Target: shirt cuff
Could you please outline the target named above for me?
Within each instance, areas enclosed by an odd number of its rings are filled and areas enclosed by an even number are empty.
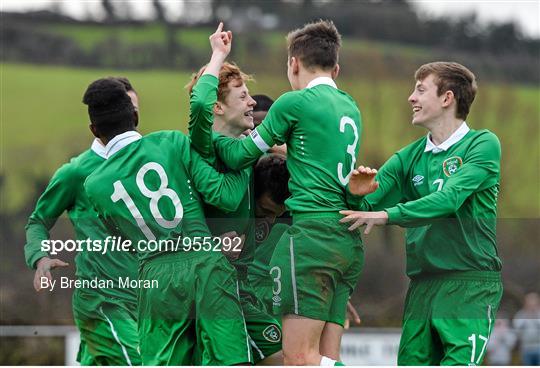
[[[36,269],[37,267],[37,263],[40,259],[44,257],[48,257],[50,255],[46,252],[40,251],[35,253],[29,258],[28,263],[28,264],[32,269]]]
[[[215,76],[211,74],[203,74],[199,79],[198,83],[204,83],[204,82],[214,85],[212,86],[217,86],[218,84],[219,79]]]
[[[392,208],[384,209],[384,210],[388,215],[388,224],[396,224],[400,222],[402,216],[401,215],[401,210],[397,207],[390,207]]]

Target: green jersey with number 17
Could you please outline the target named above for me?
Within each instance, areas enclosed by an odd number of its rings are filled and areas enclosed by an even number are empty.
[[[115,232],[131,240],[132,244],[139,253],[139,260],[144,261],[166,251],[181,251],[195,250],[195,237],[202,237],[198,242],[211,244],[209,231],[202,211],[200,195],[209,203],[234,211],[239,204],[248,185],[248,176],[245,171],[220,174],[208,164],[195,152],[190,149],[189,138],[177,131],[161,131],[142,137],[136,132],[131,131],[115,136],[107,146],[107,160],[86,179],[85,190],[106,224],[113,228]],[[167,247],[156,248],[151,241],[172,240]]]
[[[276,100],[262,124],[255,129],[249,136],[241,140],[221,136],[216,138],[215,145],[218,154],[229,167],[236,169],[249,165],[275,144],[287,144],[288,151],[287,164],[290,175],[289,188],[292,196],[285,202],[293,216],[299,213],[334,212],[348,207],[349,194],[347,188],[350,175],[355,166],[360,144],[362,127],[360,111],[351,96],[338,89],[331,78],[321,77],[311,81],[305,89],[286,93]]]

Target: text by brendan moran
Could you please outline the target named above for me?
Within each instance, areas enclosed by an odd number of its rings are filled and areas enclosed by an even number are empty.
[[[46,289],[52,292],[57,286],[61,289],[138,289],[142,288],[147,289],[159,288],[158,280],[146,280],[132,279],[128,277],[120,277],[116,280],[95,278],[91,279],[72,279],[64,276],[57,280],[50,280],[46,277],[40,277],[40,285],[42,289]]]

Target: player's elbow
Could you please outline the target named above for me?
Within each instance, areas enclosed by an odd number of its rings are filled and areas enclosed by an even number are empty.
[[[237,211],[239,207],[241,202],[241,198],[232,198],[232,196],[226,196],[221,198],[220,203],[217,205],[225,212],[229,212],[231,213]],[[231,197],[229,198],[224,198],[226,197]]]

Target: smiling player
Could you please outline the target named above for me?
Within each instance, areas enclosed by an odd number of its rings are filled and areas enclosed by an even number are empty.
[[[407,273],[411,280],[406,300],[398,359],[398,365],[480,365],[483,359],[502,295],[501,264],[496,245],[496,213],[499,188],[501,148],[497,136],[488,130],[473,130],[465,122],[478,87],[474,74],[461,64],[449,62],[435,62],[421,66],[415,73],[416,84],[409,98],[413,113],[412,124],[428,129],[428,135],[401,149],[386,162],[378,173],[379,189],[364,198],[361,208],[368,212],[343,211],[343,222],[353,222],[351,229],[367,224],[365,232],[369,233],[373,225],[395,224],[406,228]],[[375,174],[371,169],[362,167],[353,173],[350,182],[351,192],[356,192],[356,187],[366,185]]]

